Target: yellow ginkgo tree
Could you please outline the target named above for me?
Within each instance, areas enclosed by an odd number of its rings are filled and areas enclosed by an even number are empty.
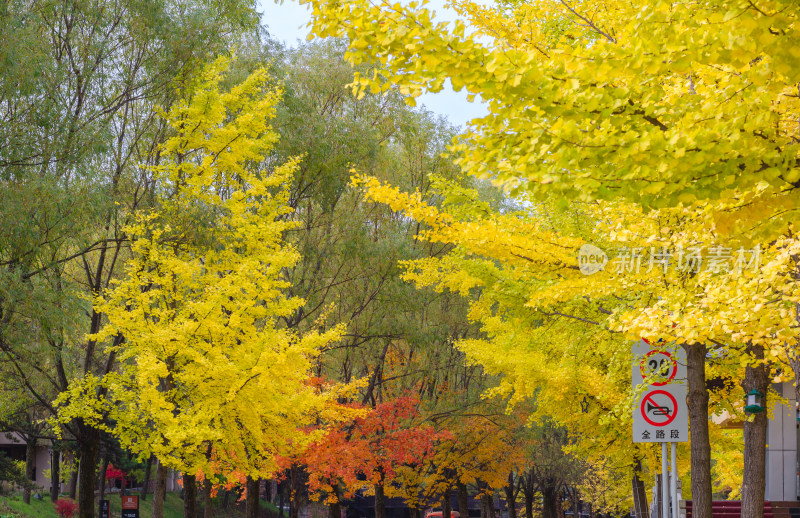
[[[228,90],[222,89],[230,59],[222,58],[209,65],[188,89],[186,100],[175,105],[165,116],[174,134],[163,146],[160,165],[152,171],[157,199],[154,208],[139,213],[130,227],[132,257],[127,266],[126,277],[95,301],[107,321],[97,339],[117,338],[116,354],[122,368],[102,380],[86,379],[62,396],[62,417],[79,416],[101,427],[99,402],[92,397],[99,385],[108,391],[115,434],[123,445],[141,456],[154,454],[163,464],[192,475],[201,469],[206,476],[220,469],[255,477],[268,475],[276,469],[275,458],[309,442],[309,425],[336,419],[339,412],[331,391],[321,392],[308,382],[310,363],[324,345],[338,338],[341,328],[299,334],[279,327],[278,320],[302,304],[301,299],[285,297],[282,270],[294,264],[299,254],[282,240],[289,227],[286,186],[296,166],[295,160],[270,170],[259,166],[278,137],[268,124],[282,93],[269,85],[267,73],[261,69]]]

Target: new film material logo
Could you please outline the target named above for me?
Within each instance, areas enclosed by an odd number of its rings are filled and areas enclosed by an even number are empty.
[[[760,266],[761,252],[759,245],[751,249],[740,248],[736,250],[722,246],[677,248],[669,250],[666,246],[636,247],[617,247],[615,257],[610,260],[607,253],[595,245],[585,244],[580,247],[578,255],[579,268],[582,274],[591,275],[607,268],[609,272],[619,275],[630,273],[648,273],[655,269],[667,273],[669,267],[680,273],[699,273],[702,269],[712,273],[731,272],[740,274],[745,270],[758,271]]]
[[[603,270],[608,262],[608,256],[602,249],[590,244],[585,244],[581,246],[578,254],[579,260],[579,267],[582,274],[587,275],[591,275],[599,271]]]

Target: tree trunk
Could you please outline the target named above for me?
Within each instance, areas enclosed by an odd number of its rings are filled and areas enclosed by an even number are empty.
[[[555,486],[548,481],[542,490],[542,518],[557,518],[557,508],[556,503],[557,503]]]
[[[184,518],[197,518],[196,505],[197,496],[196,485],[196,476],[183,473],[184,504]]]
[[[456,487],[457,493],[457,498],[460,516],[462,518],[469,518],[468,499],[469,497],[466,485],[462,482],[458,482]]]
[[[167,469],[159,460],[157,464],[155,486],[153,495],[152,514],[152,518],[164,518],[164,502],[166,494],[166,487]]]
[[[281,482],[278,486],[278,505],[279,507],[278,516],[282,518],[284,516],[285,494],[285,482]]]
[[[375,518],[386,518],[385,505],[385,498],[384,487],[382,483],[379,483],[374,485],[375,491]]]
[[[488,492],[489,490],[488,488],[484,488],[484,492],[481,496],[484,508],[484,518],[495,518],[494,507],[494,502],[492,494]]]
[[[98,495],[98,505],[101,505],[101,503],[104,499],[106,487],[106,475],[109,462],[108,453],[103,458],[101,464],[101,468],[99,472],[98,481],[99,488]]]
[[[632,480],[632,485],[634,505],[634,511],[637,518],[647,517],[649,512],[646,490],[643,480],[641,478],[641,460],[637,457],[634,463],[634,470]],[[576,503],[577,501],[577,490],[576,492]]]
[[[36,454],[37,438],[29,436],[26,442],[26,453],[25,476],[28,481],[35,480],[35,468]],[[23,502],[26,504],[30,504],[32,491],[30,486],[26,486],[23,491]]]
[[[452,518],[451,497],[451,490],[449,486],[444,491],[442,498],[442,518]]]
[[[54,441],[51,458],[51,488],[50,493],[51,501],[54,502],[58,500],[60,491],[60,453],[57,442]]]
[[[78,464],[75,452],[76,451],[70,450],[67,455],[70,460],[70,465],[71,469],[67,487],[67,494],[70,499],[75,500],[77,496],[78,468]]]
[[[140,497],[142,501],[146,501],[149,490],[149,487],[151,475],[152,464],[154,457],[152,454],[148,458],[146,465],[144,474],[144,478],[141,492]]]
[[[516,507],[515,482],[513,472],[508,474],[508,484],[504,487],[505,492],[508,511],[508,518],[516,518]]]
[[[523,489],[524,496],[525,500],[525,512],[526,518],[533,518],[534,487],[533,482],[533,476],[530,472],[525,478]]]
[[[577,488],[573,488],[572,495],[573,517],[578,518],[580,515],[580,505],[579,492]],[[642,515],[636,514],[637,518],[646,516],[647,515]]]
[[[95,512],[95,481],[99,450],[99,433],[94,429],[81,422],[77,425],[80,432],[79,448],[80,452],[78,500],[79,509],[78,518],[94,518]]]
[[[743,480],[741,492],[742,497],[742,515],[751,518],[763,518],[765,490],[765,463],[767,424],[767,411],[754,414],[752,421],[744,421],[744,465]],[[755,390],[766,396],[768,388],[769,378],[768,368],[763,364],[764,352],[762,347],[747,344],[747,352],[759,363],[753,366],[747,366],[745,370],[745,378],[742,384],[745,393]]]
[[[290,518],[298,518],[299,514],[299,505],[297,488],[299,475],[297,466],[294,463],[290,469],[290,482],[289,486],[290,490]]]
[[[258,518],[258,513],[259,505],[258,501],[259,495],[259,479],[255,479],[249,476],[248,475],[246,482],[246,502],[245,518]]]
[[[207,475],[203,482],[203,500],[204,518],[212,518],[212,500],[211,496],[212,488],[212,484]]]
[[[333,502],[329,503],[329,515],[328,513],[329,518],[341,518],[341,493],[338,484],[331,484],[332,488],[334,500]]]
[[[691,469],[692,513],[693,518],[712,518],[712,494],[710,448],[708,421],[709,417],[708,408],[709,394],[706,386],[705,367],[706,346],[701,344],[683,345],[686,352],[687,360],[688,393],[687,397],[691,443],[691,457],[690,461]]]

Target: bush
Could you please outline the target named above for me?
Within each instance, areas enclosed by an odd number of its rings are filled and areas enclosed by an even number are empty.
[[[0,482],[8,482],[18,486],[24,489],[36,490],[36,484],[25,476],[24,463],[18,463],[8,458],[5,454],[0,452]],[[2,486],[0,486],[0,493],[2,493]]]
[[[55,502],[56,511],[60,518],[72,518],[77,513],[78,509],[78,505],[75,501],[68,499],[60,499]]]

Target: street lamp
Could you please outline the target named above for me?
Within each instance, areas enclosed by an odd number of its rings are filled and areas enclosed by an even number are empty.
[[[744,409],[746,413],[759,413],[765,411],[764,400],[765,395],[754,389],[746,395],[746,405]]]

